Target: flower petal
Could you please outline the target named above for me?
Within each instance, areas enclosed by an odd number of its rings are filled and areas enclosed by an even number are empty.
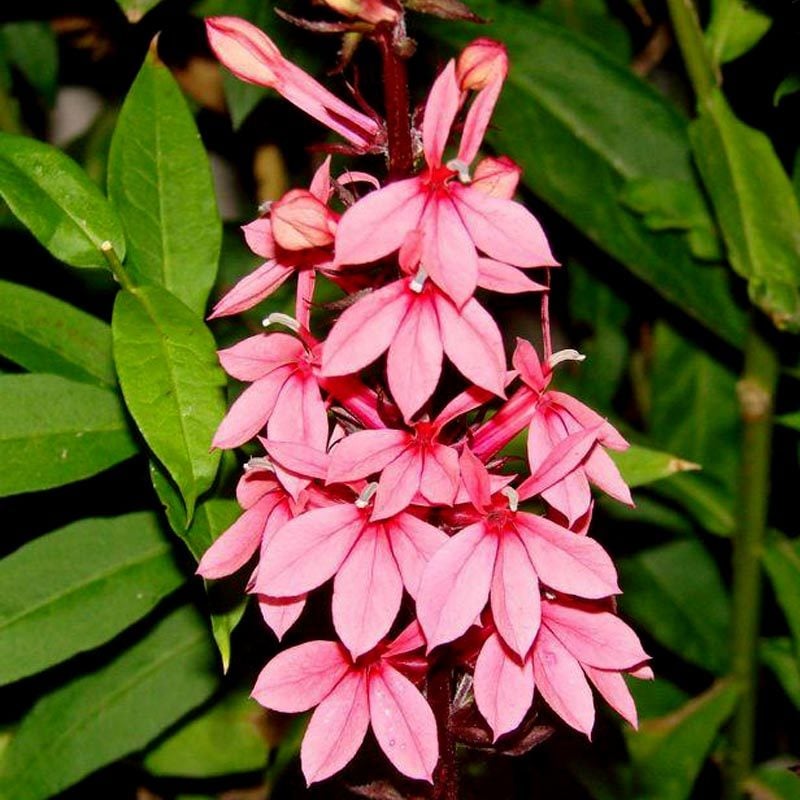
[[[507,651],[498,635],[493,633],[485,642],[476,661],[474,675],[474,689],[475,699],[478,709],[493,731],[494,741],[504,734],[517,728],[532,705],[534,690],[534,681],[531,659],[520,661]]]
[[[238,314],[251,308],[261,301],[269,296],[287,280],[294,273],[294,268],[280,264],[274,260],[270,260],[243,278],[217,302],[208,318],[211,319]]]
[[[282,333],[252,335],[231,347],[218,351],[218,358],[224,370],[231,376],[242,381],[252,382],[262,378],[279,368],[294,365],[305,354],[305,349],[301,341],[290,335]]]
[[[440,165],[454,119],[459,109],[461,93],[456,78],[456,63],[452,59],[435,80],[426,102],[422,124],[423,146],[427,165],[433,168]]]
[[[296,441],[324,452],[327,445],[329,428],[327,412],[316,380],[311,373],[298,370],[286,380],[281,390],[268,423],[268,434],[270,439],[282,441]]]
[[[589,679],[609,705],[636,729],[638,729],[638,715],[634,700],[623,677],[619,672],[602,670],[583,665],[584,670]]]
[[[414,446],[406,449],[382,471],[375,498],[371,519],[376,520],[386,519],[406,509],[411,503],[419,489],[422,466],[422,455],[419,447]]]
[[[419,490],[423,497],[433,505],[452,505],[459,485],[459,460],[458,453],[451,447],[439,444],[434,444],[423,451],[423,465],[420,481]]]
[[[397,769],[407,777],[432,782],[432,774],[438,760],[438,740],[436,720],[430,707],[417,688],[402,674],[385,662],[380,667],[372,670],[368,678],[370,715],[372,729],[381,748]]]
[[[515,294],[529,292],[547,291],[547,287],[543,284],[536,283],[530,279],[519,269],[496,260],[480,257],[478,261],[478,267],[477,286],[496,292],[506,294]]]
[[[598,434],[598,439],[602,445],[611,449],[623,451],[628,449],[629,443],[607,420],[580,401],[568,394],[552,390],[548,395],[550,402],[563,408],[584,428],[600,426],[600,430]]]
[[[596,447],[583,465],[585,473],[590,481],[607,494],[617,500],[629,506],[634,505],[630,490],[612,459],[601,447]]]
[[[339,483],[353,481],[379,472],[400,455],[410,445],[410,435],[405,431],[389,429],[357,431],[350,434],[337,443],[331,452],[327,483]]]
[[[463,485],[473,506],[481,512],[491,504],[491,486],[489,474],[484,464],[472,452],[465,444],[460,457],[460,474]]]
[[[324,451],[299,442],[279,441],[266,439],[259,437],[260,441],[272,459],[284,468],[298,475],[321,480],[326,479],[330,457]]]
[[[402,577],[404,586],[412,598],[416,598],[424,570],[432,557],[449,539],[444,532],[410,514],[401,513],[384,522],[391,548]]]
[[[279,642],[299,618],[306,605],[306,594],[296,598],[272,598],[265,595],[258,595],[258,601],[259,609],[266,624],[273,631]]]

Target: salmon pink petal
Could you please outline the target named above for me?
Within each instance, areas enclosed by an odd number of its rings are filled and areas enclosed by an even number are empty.
[[[217,302],[208,318],[211,319],[238,314],[251,308],[261,301],[269,296],[287,280],[294,273],[294,268],[282,265],[272,259],[243,278]]]
[[[316,170],[309,187],[310,193],[323,203],[327,204],[333,191],[333,186],[331,180],[330,172],[331,156],[329,155]]]
[[[331,452],[327,483],[340,483],[365,478],[382,470],[409,447],[411,439],[406,431],[391,429],[357,431],[350,434],[337,443]]]
[[[470,187],[462,185],[453,185],[451,193],[458,212],[476,246],[491,258],[519,267],[550,266],[558,265],[552,254],[546,237],[537,219],[521,205],[511,200],[491,196]]]
[[[387,379],[392,396],[403,414],[405,420],[409,420],[431,396],[436,388],[442,371],[443,349],[435,308],[427,297],[422,296],[410,305],[408,312],[400,324],[390,345],[387,361]]]
[[[297,441],[323,452],[327,445],[329,428],[327,412],[316,380],[310,372],[296,371],[285,383],[277,399],[268,423],[268,438],[281,441]]]
[[[299,442],[275,441],[259,437],[260,441],[272,459],[286,469],[298,475],[316,479],[324,480],[327,474],[330,457],[324,451]]]
[[[235,401],[220,424],[214,436],[212,447],[226,449],[235,448],[252,438],[264,427],[274,408],[290,367],[285,369],[277,370],[252,384]]]
[[[435,80],[426,102],[422,125],[423,146],[426,161],[429,167],[434,168],[441,165],[442,158],[452,126],[460,104],[461,94],[456,77],[456,63],[452,59]]]
[[[333,243],[335,223],[327,206],[309,191],[302,189],[292,189],[272,205],[270,212],[273,235],[278,245],[286,250],[297,251],[327,246]]]
[[[314,291],[316,280],[316,272],[312,269],[305,269],[298,272],[295,305],[295,317],[299,325],[306,329],[310,329],[310,317]],[[316,266],[321,270],[328,266],[330,262],[325,263],[321,263]]]
[[[437,431],[439,431],[452,421],[490,401],[492,398],[492,393],[475,386],[471,386],[451,400],[439,414],[434,421]]]
[[[460,476],[470,500],[475,508],[482,512],[491,504],[491,493],[490,476],[485,466],[472,452],[468,447],[464,446],[460,458]]]
[[[404,510],[409,506],[420,487],[420,481],[422,470],[422,458],[419,448],[412,447],[405,450],[382,471],[376,495],[371,520],[378,520],[386,519]]]
[[[219,362],[227,373],[238,380],[251,382],[259,379],[282,367],[293,366],[306,353],[303,344],[295,337],[282,333],[260,334],[246,338],[234,346],[218,351]]]
[[[337,572],[334,584],[332,611],[334,626],[339,637],[351,653],[354,660],[374,647],[388,632],[397,615],[401,604],[403,583],[382,525],[371,524],[366,527]]]
[[[280,642],[286,633],[299,618],[305,606],[307,596],[303,595],[298,598],[273,598],[263,595],[258,595],[259,609],[265,622]]]
[[[532,652],[533,669],[536,686],[544,699],[554,712],[573,728],[591,737],[595,714],[592,693],[585,676],[578,662],[549,631],[542,625]]]
[[[598,435],[598,439],[602,445],[611,449],[623,451],[628,449],[629,444],[616,429],[608,421],[584,404],[566,393],[551,390],[549,394],[550,401],[565,409],[583,428],[601,426]]]
[[[584,470],[589,480],[608,495],[621,502],[630,506],[634,505],[630,490],[621,475],[616,465],[609,455],[600,448],[596,447],[584,464]]]
[[[417,600],[417,615],[426,637],[429,649],[458,638],[472,625],[487,603],[497,549],[497,537],[487,533],[482,522],[466,528],[451,538],[432,558],[423,575]]]
[[[464,124],[458,155],[458,159],[469,165],[477,154],[489,123],[491,116],[500,94],[503,83],[503,77],[499,76],[479,91],[468,111]]]
[[[376,359],[390,346],[415,297],[408,289],[406,280],[400,280],[386,286],[362,298],[345,310],[331,330],[322,350],[322,375],[335,376],[355,373]]]
[[[380,747],[398,770],[407,777],[432,782],[432,774],[438,760],[438,740],[436,720],[427,702],[416,687],[404,676],[385,662],[379,668],[371,670],[368,680],[370,720],[373,731]]]
[[[608,704],[636,729],[638,729],[638,716],[634,700],[622,675],[615,671],[606,671],[583,665],[584,670],[588,678]]]
[[[498,632],[510,649],[522,659],[526,656],[537,633],[541,619],[540,589],[537,574],[519,537],[510,532],[505,532],[500,539],[491,588],[491,601],[492,615]]]
[[[417,620],[414,620],[393,640],[384,652],[382,658],[389,659],[409,653],[424,647],[425,641],[421,628]]]
[[[366,522],[364,515],[353,504],[339,504],[307,511],[281,527],[269,543],[269,557],[262,560],[254,588],[256,593],[276,597],[295,597],[319,586],[335,574],[360,535]]]
[[[281,499],[274,494],[267,494],[238,518],[236,522],[220,535],[204,554],[197,568],[197,574],[207,579],[215,579],[232,574],[246,563],[253,555],[260,545],[264,531],[265,521],[274,507]]]
[[[452,505],[459,485],[459,458],[457,453],[453,448],[438,444],[434,444],[424,450],[422,471],[419,490],[423,497],[433,505]]]
[[[345,650],[339,642],[325,641],[311,641],[281,652],[270,661],[260,673],[251,696],[264,707],[277,711],[292,713],[304,711],[320,703],[336,686],[348,672],[351,666]]]
[[[455,207],[446,195],[433,197],[429,203],[422,218],[423,240],[422,263],[431,280],[460,308],[473,296],[476,287],[478,275],[478,259],[474,244]]]
[[[649,656],[643,649],[638,638],[631,628],[618,617],[606,611],[591,611],[580,607],[554,602],[545,602],[543,612],[544,623],[551,631],[580,662],[601,669],[621,670],[631,668],[648,660]]]
[[[520,269],[495,260],[481,257],[478,261],[478,268],[477,285],[485,289],[504,294],[515,294],[527,292],[547,291],[547,286],[530,280]]]
[[[575,534],[550,521],[535,515],[521,512],[516,515],[516,526],[530,558],[542,582],[557,591],[588,598],[603,598],[620,592],[613,563],[604,549],[593,539]]]
[[[418,228],[427,197],[419,178],[411,178],[393,183],[360,199],[344,213],[338,223],[335,245],[335,264],[340,265],[367,263],[381,258],[398,249],[410,231]]]
[[[478,709],[493,731],[494,742],[502,735],[517,728],[532,705],[534,690],[534,681],[531,659],[518,660],[505,647],[497,634],[492,634],[483,645],[475,665],[474,680],[475,699]]]
[[[247,509],[251,507],[267,493],[278,492],[277,497],[281,497],[280,488],[272,472],[264,470],[248,470],[242,475],[237,483],[236,498],[242,508]]]
[[[402,577],[404,586],[412,598],[416,598],[424,570],[431,558],[449,539],[444,532],[410,514],[401,513],[384,522],[392,551]]]
[[[541,493],[542,497],[547,503],[566,517],[570,527],[585,514],[591,504],[591,494],[588,482],[584,470],[580,468],[567,475],[560,481]]]
[[[346,674],[339,683],[319,705],[312,716],[303,739],[301,750],[301,762],[302,770],[308,784],[323,780],[338,772],[354,757],[365,737],[369,724],[369,706],[365,674],[361,671],[351,671]]]
[[[244,234],[247,245],[255,254],[267,259],[275,259],[275,242],[272,233],[272,225],[268,216],[259,218],[241,227]]]
[[[522,170],[514,161],[506,156],[483,158],[474,169],[471,184],[472,188],[491,196],[511,199],[515,193],[519,182]]]
[[[536,350],[530,342],[521,338],[517,338],[516,345],[512,360],[513,366],[519,373],[523,381],[536,392],[544,392],[550,380],[550,371],[543,368]]]

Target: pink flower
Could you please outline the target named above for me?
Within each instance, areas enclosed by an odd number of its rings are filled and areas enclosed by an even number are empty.
[[[389,389],[407,421],[414,415],[434,392],[441,374],[444,352],[461,373],[477,386],[500,396],[504,396],[505,358],[500,331],[492,318],[474,298],[467,300],[460,309],[438,288],[425,280],[421,286],[418,278],[404,277],[360,299],[343,313],[331,331],[322,348],[322,376],[334,376],[354,373],[372,362],[388,349],[387,374]]]
[[[348,17],[361,19],[372,24],[377,24],[383,22],[394,23],[399,17],[399,6],[380,0],[321,0],[327,6]]]
[[[342,502],[303,513],[276,531],[270,542],[268,557],[260,564],[253,590],[271,597],[298,597],[318,587],[334,576],[332,615],[336,632],[355,658],[370,650],[387,634],[399,611],[404,587],[412,597],[416,597],[424,568],[430,558],[447,540],[446,534],[409,513],[400,513],[388,519],[371,522],[368,501],[375,485],[354,502]]]
[[[222,16],[206,19],[206,27],[209,43],[216,56],[232,72],[243,81],[273,88],[287,100],[353,144],[357,150],[363,152],[380,150],[384,137],[383,129],[376,120],[356,110],[332,94],[305,72],[284,58],[274,43],[260,30],[245,20],[237,17]]]
[[[381,749],[400,772],[410,778],[430,781],[438,758],[437,722],[426,700],[403,672],[419,672],[420,662],[410,654],[425,644],[415,622],[391,643],[381,645],[355,662],[337,641],[312,641],[286,650],[269,662],[260,674],[252,694],[256,700],[267,708],[286,713],[302,712],[316,706],[303,739],[301,754],[302,769],[309,785],[335,774],[351,760],[360,746],[370,725]]]
[[[554,597],[541,600],[541,624],[531,650],[520,657],[494,632],[483,645],[475,666],[474,685],[477,706],[493,730],[495,739],[518,726],[531,706],[535,687],[555,713],[572,727],[590,736],[594,722],[594,705],[589,681],[619,714],[636,728],[638,721],[634,702],[622,676],[625,672],[640,678],[652,678],[652,670],[643,664],[649,659],[633,630],[601,605]]]
[[[488,194],[454,179],[465,171],[477,152],[491,109],[481,98],[499,89],[501,81],[488,84],[477,97],[466,119],[458,163],[442,164],[445,146],[462,99],[457,79],[455,62],[451,61],[436,80],[426,104],[422,128],[422,135],[427,168],[420,176],[396,182],[368,195],[345,212],[337,229],[336,246],[336,264],[361,264],[379,259],[400,248],[411,235],[420,237],[420,261],[427,275],[460,309],[473,295],[479,276],[478,249],[493,260],[519,267],[556,265],[539,222],[525,209],[509,199]]]
[[[567,442],[536,476],[523,483],[518,494],[507,489],[499,496],[491,497],[489,476],[482,464],[466,448],[462,454],[461,471],[480,519],[454,535],[434,554],[424,572],[417,600],[417,614],[430,648],[457,639],[475,622],[489,599],[498,632],[510,649],[522,657],[527,653],[538,631],[540,620],[540,583],[560,592],[587,598],[601,598],[619,593],[616,572],[609,556],[597,542],[585,536],[580,536],[541,516],[517,510],[517,500],[533,496],[574,468],[594,443],[594,433],[585,431]]]

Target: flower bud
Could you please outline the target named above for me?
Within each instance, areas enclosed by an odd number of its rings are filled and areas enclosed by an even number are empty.
[[[507,199],[511,199],[515,193],[521,174],[521,169],[516,163],[506,156],[486,157],[479,162],[475,168],[471,186],[490,196]]]
[[[399,15],[399,10],[392,4],[383,2],[383,0],[321,0],[324,4],[345,16],[363,20],[372,24],[377,24],[383,22],[394,23]]]
[[[289,192],[271,206],[270,214],[273,236],[278,245],[285,249],[294,251],[327,246],[334,242],[335,219],[331,211],[307,190],[296,189]]]
[[[480,38],[475,40],[464,49],[458,58],[457,67],[457,79],[462,90],[481,90],[494,81],[504,81],[508,71],[508,60],[506,48],[499,42],[486,38]]]

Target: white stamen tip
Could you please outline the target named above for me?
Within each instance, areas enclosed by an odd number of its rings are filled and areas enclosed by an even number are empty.
[[[553,592],[546,590],[543,592],[545,599],[546,599],[551,601],[556,599],[556,595]]]
[[[553,369],[559,364],[566,361],[576,361],[581,362],[585,360],[586,356],[575,349],[566,349],[555,352],[551,355],[547,361],[548,366]]]
[[[286,314],[278,312],[275,312],[270,314],[262,320],[262,327],[268,327],[272,325],[282,325],[295,332],[300,332],[300,324],[293,318]]]
[[[418,294],[422,291],[425,282],[428,276],[426,272],[423,268],[420,268],[409,285],[410,290]]]
[[[517,491],[512,487],[506,487],[501,490],[501,494],[507,497],[510,511],[515,512],[518,510],[519,502],[519,496]]]
[[[251,457],[243,466],[243,470],[247,473],[257,471],[273,471],[273,465],[269,458],[265,457]]]
[[[377,483],[374,482],[367,485],[356,500],[355,502],[355,506],[360,509],[364,509],[368,506],[378,487]]]
[[[265,215],[270,212],[271,208],[274,202],[273,200],[268,200],[258,205],[258,211],[259,215]]]
[[[446,163],[446,167],[454,171],[458,174],[459,181],[464,184],[468,184],[471,183],[471,177],[469,171],[469,165],[460,159],[452,159]]]

